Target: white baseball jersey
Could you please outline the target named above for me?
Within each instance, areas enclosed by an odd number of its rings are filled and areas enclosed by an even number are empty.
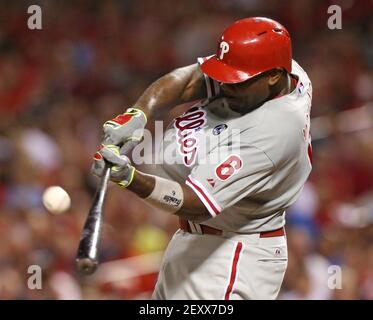
[[[285,211],[297,198],[311,170],[310,115],[312,92],[311,82],[305,71],[293,60],[292,65],[292,76],[297,79],[297,86],[291,93],[268,101],[258,108],[246,114],[242,115],[230,109],[226,99],[219,97],[219,84],[205,75],[207,90],[207,99],[197,103],[188,111],[173,121],[165,133],[161,154],[163,158],[162,168],[168,177],[182,184],[186,183],[205,205],[211,215],[203,224],[226,231],[241,233],[255,233],[277,229],[285,225]]]

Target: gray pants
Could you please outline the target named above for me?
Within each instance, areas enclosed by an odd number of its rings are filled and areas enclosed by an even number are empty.
[[[158,300],[185,299],[189,300],[226,299],[276,299],[280,289],[287,266],[287,250],[286,237],[282,236],[267,238],[260,238],[259,234],[244,235],[230,234],[225,233],[221,236],[193,234],[185,232],[179,229],[174,235],[168,246],[164,256],[157,282],[152,298]]]

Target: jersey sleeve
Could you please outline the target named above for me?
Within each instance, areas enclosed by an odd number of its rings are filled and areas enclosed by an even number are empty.
[[[207,92],[207,98],[209,99],[213,97],[218,95],[220,92],[220,87],[218,82],[210,77],[204,73],[203,73],[205,81]],[[201,57],[197,59],[197,60],[199,64],[200,65],[210,57]]]
[[[195,166],[188,177],[186,183],[197,195],[204,204],[212,217],[217,216],[227,208],[231,207],[242,199],[251,195],[255,195],[261,192],[265,192],[271,188],[271,179],[274,166],[272,162],[263,151],[255,147],[249,146],[240,147],[239,152],[233,152],[231,148],[225,146],[219,148],[215,153],[216,158],[223,159],[213,164],[207,160],[202,164]]]

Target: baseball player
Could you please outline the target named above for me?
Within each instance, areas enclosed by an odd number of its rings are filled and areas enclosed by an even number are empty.
[[[96,153],[92,171],[101,177],[105,160],[112,164],[111,180],[132,191],[153,205],[179,217],[181,227],[174,235],[166,250],[153,296],[154,299],[275,299],[278,295],[287,265],[287,248],[284,228],[286,210],[297,198],[311,170],[310,115],[312,92],[311,82],[306,73],[292,58],[291,41],[288,31],[279,23],[270,19],[255,17],[237,21],[223,32],[215,55],[200,59],[193,65],[177,69],[159,79],[147,89],[131,109],[104,124],[103,148]],[[125,155],[141,139],[146,122],[160,109],[167,109],[186,101],[197,101],[188,111],[174,119],[165,133],[161,151],[163,158],[162,177],[139,172]]]

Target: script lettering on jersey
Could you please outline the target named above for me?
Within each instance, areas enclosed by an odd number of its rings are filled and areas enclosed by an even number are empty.
[[[194,107],[189,110],[181,116],[175,119],[174,126],[176,129],[178,149],[183,158],[183,163],[189,167],[193,165],[195,161],[197,154],[198,144],[198,140],[195,134],[198,130],[202,128],[206,123],[206,111]]]

